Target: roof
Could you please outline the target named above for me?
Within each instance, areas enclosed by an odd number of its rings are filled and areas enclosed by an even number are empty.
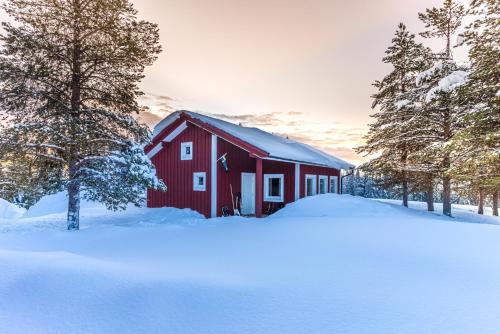
[[[355,166],[343,160],[311,146],[303,143],[269,133],[254,127],[246,127],[191,111],[180,110],[171,114],[157,124],[153,131],[153,137],[157,136],[166,128],[180,118],[183,114],[189,117],[216,128],[253,146],[268,153],[270,158],[317,165],[339,169],[345,169],[354,168]]]

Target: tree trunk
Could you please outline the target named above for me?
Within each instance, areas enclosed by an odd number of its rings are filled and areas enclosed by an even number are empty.
[[[499,216],[498,209],[498,204],[499,194],[498,190],[496,190],[493,192],[492,199],[492,203],[493,215],[498,217]]]
[[[451,165],[450,152],[445,152],[442,165],[443,169],[443,214],[447,216],[451,216],[452,209],[451,202],[451,179],[448,173]],[[451,125],[451,121],[450,110],[446,109],[443,116],[443,132],[444,136],[443,141],[445,144],[452,136]]]
[[[68,188],[68,204],[67,227],[68,230],[79,230],[79,221],[80,201],[79,184],[76,182],[71,182]]]
[[[77,131],[76,127],[80,120],[81,86],[81,51],[80,26],[79,17],[75,16],[73,31],[72,60],[71,100],[71,122],[72,132],[70,136],[73,140],[69,154],[69,178],[70,182],[68,188],[68,205],[67,226],[68,230],[79,230],[80,195],[80,184],[77,173],[78,172],[77,163],[79,148],[78,142],[74,140],[77,138]],[[81,13],[80,0],[73,0],[73,10],[77,13]]]
[[[443,214],[447,216],[451,216],[451,209],[452,211],[451,204],[451,180],[449,176],[445,175],[444,177],[443,175]]]
[[[484,188],[480,187],[478,193],[479,197],[478,202],[478,214],[484,215]]]
[[[403,190],[403,206],[408,207],[408,183],[406,179],[403,182],[402,186]]]
[[[406,148],[405,148],[402,155],[402,162],[403,166],[402,177],[403,178],[402,185],[402,192],[403,206],[408,207],[408,179],[406,170],[407,156]]]
[[[433,180],[432,176],[429,176],[428,178],[428,182],[426,192],[427,209],[429,212],[433,212],[434,210],[434,199],[433,184]]]

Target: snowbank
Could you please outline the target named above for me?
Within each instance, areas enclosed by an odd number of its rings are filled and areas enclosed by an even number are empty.
[[[80,211],[80,229],[86,229],[90,227],[115,226],[135,226],[168,225],[174,226],[196,224],[201,223],[206,221],[202,215],[190,209],[164,208],[155,209],[141,208],[129,205],[125,211],[119,211],[115,212],[107,209],[104,204],[82,200]],[[16,215],[11,215],[3,221],[0,220],[0,233],[18,232],[51,231],[58,230],[62,231],[66,230],[67,208],[68,202],[66,192],[61,192],[43,198],[28,210],[20,209]],[[2,210],[0,206],[0,215]]]
[[[0,334],[153,333],[179,334],[212,333],[252,334],[367,333],[455,333],[499,333],[500,267],[500,227],[486,224],[463,224],[446,217],[352,196],[325,195],[308,198],[290,205],[267,219],[237,217],[208,220],[189,210],[140,208],[124,212],[92,216],[92,209],[82,209],[84,230],[77,232],[50,230],[13,233],[14,227],[64,221],[64,216],[53,215],[22,219],[12,224],[10,233],[0,233]]]
[[[307,197],[296,202],[291,203],[271,216],[270,218],[297,217],[333,217],[338,218],[356,216],[368,216],[394,214],[394,208],[386,204],[370,201],[366,201],[366,199],[349,195],[325,194],[312,197]]]
[[[54,214],[62,214],[67,213],[68,207],[68,197],[67,192],[60,192],[55,194],[44,197],[23,214],[23,218],[28,218],[39,217]],[[81,199],[81,210],[94,210],[105,211],[106,209],[104,205],[99,203],[91,202]]]
[[[20,208],[9,202],[1,198],[0,199],[0,220],[5,219],[15,219],[20,217],[25,213],[25,209]]]
[[[485,207],[484,211],[484,215],[477,214],[477,206],[469,205],[452,204],[452,220],[461,222],[472,223],[491,224],[500,225],[500,218],[492,215],[492,207]],[[409,208],[415,210],[427,212],[427,205],[425,202],[409,201]],[[374,199],[374,201],[393,204],[394,205],[399,206],[403,205],[401,200],[379,199]],[[442,203],[434,203],[434,207],[435,211],[429,214],[442,216]]]

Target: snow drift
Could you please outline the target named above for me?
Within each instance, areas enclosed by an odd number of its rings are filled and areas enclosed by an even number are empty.
[[[0,221],[2,220],[11,219],[15,219],[20,217],[25,213],[25,209],[20,208],[13,204],[1,198],[0,199]]]
[[[332,333],[498,333],[500,329],[498,310],[500,295],[500,227],[495,225],[458,223],[452,219],[394,205],[350,196],[325,195],[306,199],[292,204],[268,219],[251,219],[236,217],[207,220],[190,210],[162,209],[137,209],[127,212],[92,215],[93,209],[82,209],[85,229],[79,232],[58,231],[48,224],[64,224],[64,217],[53,215],[19,219],[0,235],[0,333],[180,333],[291,334]],[[18,233],[16,226],[34,226],[30,224],[45,226],[44,232],[31,228]]]

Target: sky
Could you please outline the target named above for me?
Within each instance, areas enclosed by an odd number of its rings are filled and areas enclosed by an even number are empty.
[[[367,159],[356,154],[353,149],[362,144],[373,113],[370,96],[375,92],[372,83],[390,72],[390,67],[380,62],[399,22],[404,22],[412,33],[417,34],[425,28],[417,17],[417,13],[441,4],[441,0],[349,0],[131,0],[139,12],[139,17],[158,24],[163,51],[153,66],[147,68],[141,87],[146,94],[141,103],[149,107],[149,111],[140,117],[151,127],[174,110],[185,109],[205,113],[247,126],[256,126],[268,131],[302,141],[322,149],[355,164],[359,164]],[[443,50],[444,42],[435,40],[422,40],[436,51]],[[466,50],[456,49],[455,56],[459,59],[466,59]],[[5,20],[5,14],[0,12],[0,18]],[[467,0],[457,0],[465,4]]]
[[[248,126],[257,126],[274,133],[285,135],[309,143],[354,163],[360,163],[366,159],[354,153],[353,148],[362,144],[373,112],[370,95],[374,93],[373,81],[381,79],[391,68],[380,62],[399,22],[404,22],[411,32],[418,33],[424,28],[417,18],[417,12],[442,4],[440,0],[380,0],[374,1],[312,0],[134,0],[140,16],[159,25],[163,52],[156,63],[147,70],[142,86],[147,95],[143,102],[150,107],[150,113],[142,118],[152,124],[176,109],[187,109],[211,114]],[[424,41],[437,51],[445,45],[439,41]],[[463,56],[464,52],[456,50],[457,56]]]

